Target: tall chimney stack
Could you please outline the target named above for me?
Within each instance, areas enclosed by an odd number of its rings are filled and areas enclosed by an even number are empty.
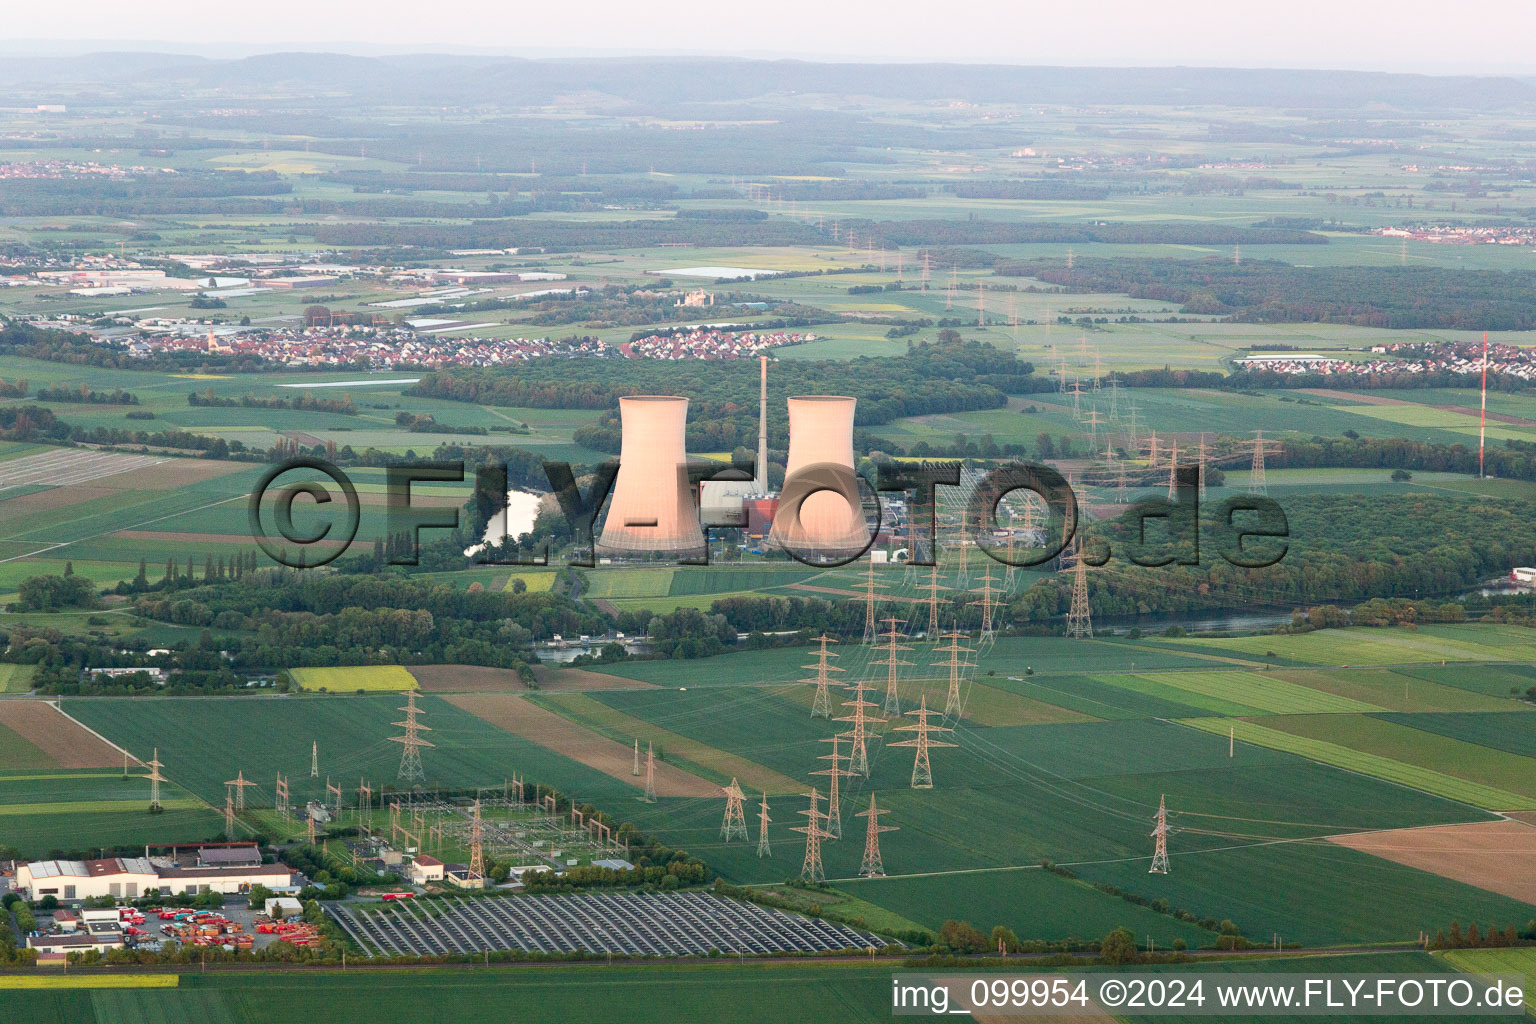
[[[769,485],[768,455],[767,400],[767,373],[768,357],[760,354],[760,414],[758,438],[758,449],[754,485],[755,492],[760,495],[768,493]]]

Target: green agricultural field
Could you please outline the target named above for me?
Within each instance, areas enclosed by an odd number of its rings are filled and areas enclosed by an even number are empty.
[[[0,771],[36,769],[55,765],[56,761],[20,734],[6,726],[0,725]]]
[[[1503,712],[1521,710],[1525,707],[1505,697],[1493,697],[1440,683],[1444,673],[1467,671],[1480,677],[1499,674],[1499,668],[1436,667],[1424,670],[1348,669],[1322,670],[1316,669],[1279,671],[1271,674],[1277,679],[1396,712]],[[1416,670],[1429,678],[1415,678]]]
[[[1536,800],[1501,788],[1479,784],[1396,758],[1360,751],[1351,746],[1308,737],[1242,720],[1187,719],[1184,724],[1209,732],[1228,734],[1230,730],[1246,742],[1290,752],[1319,761],[1490,810],[1512,810],[1536,807]],[[1412,756],[1410,750],[1399,751],[1400,757]]]
[[[1461,625],[1430,625],[1411,630],[1399,628],[1360,628],[1320,630],[1301,634],[1181,640],[1180,648],[1261,656],[1272,651],[1280,658],[1304,664],[1325,665],[1369,665],[1430,664],[1438,662],[1536,662],[1536,632],[1515,626],[1469,624]]]
[[[417,681],[406,668],[396,665],[379,666],[337,667],[317,667],[295,668],[288,671],[303,690],[342,693],[362,691],[404,691],[418,688]]]
[[[360,1006],[368,1006],[368,1018],[378,1024],[406,1024],[450,1013],[457,1024],[505,1024],[509,1006],[516,1006],[517,1020],[531,1024],[562,1024],[573,1019],[597,1021],[622,1019],[639,1024],[665,1024],[716,1019],[722,1006],[730,1006],[732,1020],[750,1024],[779,1024],[816,1019],[832,999],[842,1020],[873,1023],[890,1019],[890,968],[853,962],[809,965],[746,965],[730,962],[705,966],[620,966],[599,970],[578,967],[516,968],[480,972],[457,969],[405,971],[390,973],[264,971],[257,974],[187,975],[172,989],[44,990],[6,991],[2,1001],[14,1019],[63,1024],[272,1024],[292,1014],[282,1007],[304,1006],[306,1019],[319,1024],[355,1024]]]
[[[1536,720],[1522,715],[1513,719],[1501,712],[1485,713],[1386,714],[1375,717],[1417,730],[1425,731],[1478,746],[1530,758],[1536,758]]]
[[[66,699],[65,711],[115,742],[129,743],[135,751],[157,745],[167,776],[222,807],[225,781],[241,770],[260,787],[247,792],[247,804],[271,807],[273,779],[279,771],[291,780],[293,800],[323,798],[325,776],[350,780],[367,777],[376,787],[393,788],[400,760],[400,745],[388,739],[400,735],[400,695],[226,699],[175,698],[142,700]],[[631,786],[495,727],[439,698],[426,695],[417,699],[432,747],[422,753],[428,784],[462,787],[499,785],[514,772],[593,800],[627,801],[634,794]],[[320,779],[309,778],[312,744],[318,744]]]
[[[1498,698],[1509,698],[1523,693],[1536,684],[1536,667],[1525,665],[1482,665],[1478,666],[1449,665],[1406,668],[1396,670],[1401,674],[1462,690]]]
[[[1536,1014],[1536,948],[1521,948],[1449,950],[1442,954],[1444,961],[1465,972],[1487,974],[1519,974],[1525,977],[1524,998],[1527,1015]]]
[[[1414,942],[1421,931],[1434,932],[1456,919],[1519,924],[1530,918],[1530,905],[1323,841],[1246,845],[1182,855],[1175,838],[1169,875],[1148,877],[1144,863],[1096,863],[1070,866],[1083,879],[1110,883],[1150,898],[1162,898],[1197,915],[1230,918],[1250,937],[1261,942],[1277,934],[1284,941],[1310,945],[1371,942]]]
[[[31,690],[31,680],[37,666],[0,663],[0,693],[25,693]]]
[[[1536,801],[1536,759],[1415,728],[1408,724],[1366,715],[1294,715],[1265,722],[1266,726],[1306,738],[1336,744],[1356,751],[1391,758],[1448,775],[1519,794],[1531,801]],[[1527,746],[1536,741],[1536,718],[1525,715],[1500,716],[1506,732],[1521,737]]]
[[[628,568],[620,569],[604,568],[586,573],[589,588],[584,595],[593,599],[652,597],[665,597],[670,591],[674,570],[670,568]]]
[[[149,814],[150,784],[138,769],[126,779],[120,773],[76,771],[40,772],[35,762],[0,774],[0,844],[16,847],[25,857],[45,857],[51,850],[88,851],[106,845],[200,841],[223,832],[223,820],[205,801],[173,783],[162,785],[162,814]]]
[[[1204,671],[1200,672],[1166,672],[1138,678],[1153,680],[1165,687],[1224,702],[1230,701],[1268,714],[1281,715],[1378,711],[1379,707],[1341,696],[1295,684],[1263,672]],[[1103,677],[1108,682],[1124,677]]]
[[[900,908],[903,914],[936,931],[946,920],[966,920],[986,932],[999,923],[1023,939],[1037,938],[1050,940],[1099,938],[1118,927],[1129,927],[1144,943],[1149,936],[1164,949],[1179,938],[1192,948],[1215,944],[1216,934],[1099,891],[1082,882],[1069,880],[1037,867],[970,874],[874,879],[839,883],[844,890],[883,907]]]
[[[780,775],[752,760],[750,750],[718,748],[705,741],[679,734],[610,706],[588,694],[568,693],[535,698],[536,702],[595,730],[626,746],[637,739],[644,745],[653,746],[659,756],[723,784],[733,776],[748,788],[782,794],[797,793],[800,787],[794,779]]]

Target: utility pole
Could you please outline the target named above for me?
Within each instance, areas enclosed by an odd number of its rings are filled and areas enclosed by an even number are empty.
[[[897,826],[882,826],[877,819],[890,810],[877,810],[875,794],[871,793],[869,810],[858,812],[856,816],[869,819],[866,829],[866,844],[860,871],[861,876],[872,878],[885,876],[879,845],[879,837],[880,833],[898,830]]]
[[[822,634],[817,640],[820,645],[818,652],[818,662],[814,665],[801,666],[807,669],[815,668],[816,672],[815,678],[803,681],[815,686],[810,717],[830,720],[832,716],[829,672],[841,672],[845,670],[830,665],[828,660],[839,656],[829,652],[828,644],[838,642]]]
[[[275,807],[278,815],[286,819],[290,816],[289,795],[288,783],[280,772],[276,774],[275,791]]]
[[[926,695],[920,698],[920,708],[906,714],[917,719],[916,724],[895,727],[893,731],[917,733],[915,739],[892,742],[893,747],[915,747],[916,752],[911,780],[911,789],[930,789],[934,787],[928,750],[934,747],[955,747],[956,744],[930,739],[930,733],[954,731],[949,727],[930,725],[928,719],[937,714],[926,708]]]

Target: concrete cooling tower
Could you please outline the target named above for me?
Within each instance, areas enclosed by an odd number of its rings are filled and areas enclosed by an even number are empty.
[[[833,555],[855,554],[865,548],[870,540],[854,470],[852,439],[856,399],[838,396],[805,396],[788,398],[789,448],[785,481],[770,538],[782,546],[804,553],[817,552]],[[825,480],[806,470],[819,466],[832,470]]]
[[[688,398],[665,396],[620,397],[622,437],[619,469],[605,524],[596,546],[599,553],[621,554],[702,552],[705,541],[687,477],[685,436]]]

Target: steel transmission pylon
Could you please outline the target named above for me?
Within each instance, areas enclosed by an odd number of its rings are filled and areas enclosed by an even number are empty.
[[[744,841],[748,839],[748,833],[744,815],[744,792],[740,789],[737,779],[733,777],[730,785],[722,788],[727,800],[721,834],[724,841],[728,843],[738,838]]]
[[[806,837],[805,853],[800,878],[811,883],[820,883],[826,880],[821,854],[821,841],[829,836],[821,824],[823,816],[819,808],[820,793],[814,788],[808,795],[811,804],[809,810],[797,812],[808,817],[806,826],[792,826],[790,830],[804,833]]]
[[[649,740],[645,765],[645,783],[642,801],[650,803],[655,803],[657,799],[655,784],[655,763],[653,745]]]
[[[892,742],[892,747],[915,747],[916,751],[910,788],[925,789],[934,787],[929,755],[930,747],[953,747],[957,744],[931,739],[930,733],[952,731],[949,727],[930,725],[928,719],[938,714],[926,708],[926,696],[920,698],[920,708],[906,714],[917,719],[915,724],[895,727],[893,731],[916,732],[915,739]]]
[[[935,653],[948,653],[948,658],[932,665],[948,667],[948,686],[945,709],[943,715],[946,720],[957,719],[963,712],[963,700],[960,689],[960,684],[964,669],[975,668],[975,664],[963,659],[962,655],[973,653],[972,649],[961,645],[960,641],[969,637],[964,633],[952,628],[951,632],[943,634],[941,638],[950,641],[947,645],[935,647]]]
[[[641,774],[640,756],[638,748],[638,738],[635,737],[633,747],[633,756],[632,777],[639,777]]]
[[[312,757],[310,775],[311,778],[319,778],[318,763],[318,744],[315,740],[312,744]]]
[[[1265,476],[1265,462],[1267,454],[1271,454],[1275,451],[1267,446],[1272,443],[1265,440],[1262,435],[1262,431],[1255,431],[1255,437],[1252,443],[1252,454],[1249,493],[1259,495],[1267,495],[1267,486]]]
[[[886,687],[882,712],[888,714],[901,714],[898,683],[899,667],[913,664],[897,657],[897,651],[911,651],[911,646],[896,643],[903,635],[897,628],[903,621],[892,617],[882,620],[887,626],[887,630],[879,635],[884,642],[879,649],[885,657],[877,659],[871,659],[870,666],[881,665],[886,667]]]
[[[940,591],[948,591],[949,588],[941,586],[938,581],[938,571],[937,558],[930,571],[930,583],[916,588],[929,592],[926,602],[928,609],[928,624],[927,631],[930,635],[937,634],[939,627],[939,599],[938,595]]]
[[[483,848],[483,826],[480,800],[476,799],[472,807],[470,842],[471,857],[469,867],[469,874],[471,878],[483,880],[485,876]]]
[[[995,640],[994,615],[994,591],[992,584],[998,580],[989,573],[980,578],[983,584],[980,590],[981,597],[982,615],[980,634],[980,640],[984,645]]]
[[[855,816],[867,818],[866,841],[860,872],[863,877],[884,877],[883,863],[879,846],[879,837],[880,833],[898,830],[897,826],[882,826],[878,820],[879,816],[891,812],[877,809],[875,795],[871,792],[869,809],[859,813]]]
[[[883,589],[884,585],[876,582],[874,568],[873,552],[871,551],[867,565],[866,576],[863,588],[863,594],[859,600],[864,605],[865,619],[862,641],[867,643],[873,640],[876,634],[877,622],[876,616],[877,602],[875,593],[877,589]]]
[[[151,761],[146,764],[150,769],[149,779],[151,783],[150,805],[149,809],[151,813],[159,813],[162,809],[160,794],[160,783],[166,780],[159,770],[165,766],[158,760],[158,748],[154,748]]]
[[[840,813],[839,778],[845,776],[852,777],[856,772],[841,767],[842,762],[851,760],[850,756],[842,755],[839,750],[840,734],[829,738],[823,738],[821,742],[830,742],[833,746],[831,755],[820,755],[818,759],[832,761],[829,769],[813,771],[808,774],[829,776],[830,780],[827,815],[827,830],[831,838],[838,839],[842,837]]]
[[[846,671],[829,664],[829,659],[834,659],[839,656],[828,651],[828,645],[838,641],[823,635],[816,639],[820,646],[817,654],[818,660],[814,665],[805,665],[801,668],[816,669],[816,677],[803,681],[815,687],[811,709],[811,717],[831,720],[832,715],[832,703],[829,688],[831,684],[828,673]]]
[[[238,771],[236,780],[230,780],[225,783],[233,792],[235,810],[242,812],[245,808],[245,801],[244,790],[257,784],[248,780],[244,780],[243,771]]]
[[[1154,853],[1149,873],[1168,874],[1170,869],[1167,842],[1170,831],[1167,820],[1165,796],[1160,796],[1159,808],[1155,817],[1155,828],[1150,834],[1155,840]]]
[[[405,721],[391,723],[404,729],[405,735],[397,737],[390,737],[390,741],[402,743],[402,756],[396,778],[419,784],[425,777],[421,759],[421,748],[435,746],[420,736],[421,732],[432,731],[429,727],[420,724],[419,717],[422,713],[416,706],[414,689],[407,692],[407,705],[396,710],[405,712]]]
[[[1075,639],[1092,639],[1091,609],[1088,598],[1087,581],[1087,564],[1084,558],[1082,545],[1079,539],[1074,555],[1072,595],[1066,626],[1066,636]]]
[[[859,680],[854,684],[855,700],[842,702],[842,706],[854,709],[850,714],[839,717],[836,721],[851,722],[852,728],[845,734],[850,740],[849,768],[853,771],[867,778],[869,774],[867,748],[869,724],[880,724],[884,719],[873,719],[868,716],[867,710],[879,706],[864,699],[866,688],[863,681]]]
[[[769,816],[769,807],[765,790],[762,795],[759,811],[759,823],[760,833],[756,851],[759,858],[771,857],[771,847],[769,837],[768,827],[771,820]]]

